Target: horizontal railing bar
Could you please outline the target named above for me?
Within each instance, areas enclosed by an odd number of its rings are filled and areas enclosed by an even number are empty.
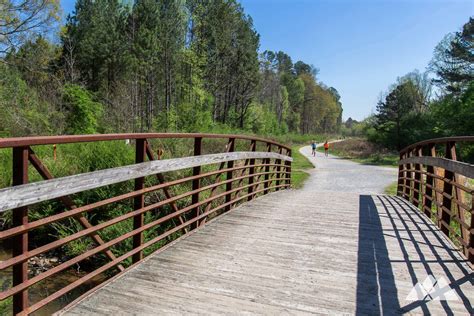
[[[71,217],[78,214],[91,211],[97,208],[122,201],[139,195],[153,192],[167,187],[210,176],[227,172],[227,171],[245,169],[253,166],[241,166],[233,168],[218,170],[201,174],[196,176],[192,176],[161,184],[124,194],[104,200],[98,202],[83,206],[41,219],[29,223],[24,225],[14,227],[4,231],[0,232],[0,240],[14,236],[51,223]],[[253,165],[254,166],[266,166],[261,164]],[[290,172],[285,172],[283,173],[287,174]],[[207,188],[202,189],[206,190]],[[218,184],[217,186],[222,184]]]
[[[442,196],[443,196],[454,202],[460,207],[465,210],[469,210],[469,206],[460,201],[444,191],[437,188],[433,187],[430,185],[425,183],[426,186]],[[425,197],[430,198],[428,199],[433,200],[429,196],[415,188],[414,187],[413,191],[420,193]],[[409,188],[407,189],[412,189],[409,185],[400,184],[400,187]],[[419,181],[412,179],[410,180],[416,182],[420,183]],[[402,177],[401,179],[411,179]],[[416,199],[419,203],[418,199],[414,198]],[[439,204],[437,201],[435,202]]]
[[[470,178],[474,178],[474,165],[458,161],[452,160],[446,158],[432,157],[409,157],[399,161],[399,165],[406,164],[420,164],[432,166],[441,168]]]
[[[94,248],[65,262],[22,283],[3,292],[0,292],[0,301],[5,299],[34,285],[35,284],[64,270],[85,259],[113,246],[140,233],[179,216],[188,211],[189,211],[198,206],[208,203],[208,200],[214,200],[224,196],[228,193],[226,192],[219,196],[215,196],[209,199],[188,206],[176,212],[166,215],[137,229],[131,231],[123,235]]]
[[[125,254],[121,256],[88,274],[42,300],[23,311],[26,314],[32,313],[52,301],[60,297],[93,278],[98,275],[117,265],[131,256],[151,246],[159,241],[175,232],[180,230],[189,225],[213,213],[214,212],[227,206],[227,204],[231,204],[248,197],[251,194],[248,194],[221,205],[186,222],[158,236]],[[256,191],[253,193],[258,193],[280,187],[287,187],[289,184],[283,184]]]
[[[125,166],[102,170],[32,183],[6,188],[0,190],[0,212],[15,208],[26,206],[55,198],[101,187],[155,174],[186,169],[194,167],[244,159],[279,159],[287,161],[292,161],[291,157],[271,152],[234,152],[228,153],[215,154],[151,161]]]
[[[443,144],[449,142],[474,142],[474,136],[458,136],[454,137],[449,137],[430,139],[418,142],[410,145],[404,148],[400,151],[401,154],[405,153],[417,147],[420,147],[432,144]]]
[[[194,133],[128,133],[126,134],[103,134],[81,135],[49,136],[21,137],[0,139],[0,148],[20,147],[40,145],[65,144],[72,143],[106,141],[136,139],[161,139],[184,138],[197,138],[220,139],[226,139],[233,138],[241,140],[253,140],[265,143],[269,143],[290,150],[290,147],[268,139],[244,135],[222,134]]]
[[[467,229],[470,229],[469,225],[461,220],[457,215],[453,213],[441,203],[440,203],[435,199],[432,198],[427,195],[423,194],[423,196],[429,199],[436,204],[436,206],[444,211],[451,216],[451,220],[453,220],[459,224]],[[399,191],[397,192],[403,195],[403,196],[410,197],[407,193],[406,195],[403,191]],[[409,188],[411,187],[401,184],[401,187]],[[417,202],[421,202],[419,200],[414,197],[413,199],[417,201]],[[457,201],[456,199],[452,199],[452,201]],[[440,220],[440,218],[437,219]]]
[[[18,256],[0,262],[0,270],[3,270],[18,263],[23,262],[42,253],[52,250],[77,239],[88,235],[95,232],[133,217],[166,205],[172,202],[202,191],[207,190],[215,186],[219,186],[227,183],[223,181],[199,189],[187,192],[169,199],[152,204],[140,209],[121,215],[110,220],[80,231],[58,240],[24,253]],[[248,185],[243,187],[224,192],[211,198],[204,200],[198,203],[206,203],[214,200],[215,199],[249,186]],[[235,178],[225,181],[238,180],[240,178]],[[264,184],[265,181],[259,182]],[[270,182],[274,180],[266,180]],[[249,175],[245,176],[249,178]]]
[[[472,188],[467,187],[459,183],[454,180],[451,180],[446,178],[429,172],[412,169],[403,169],[399,171],[402,172],[411,172],[420,173],[427,176],[430,176],[436,179],[455,186],[461,190],[462,190],[469,194],[474,193],[474,189]],[[399,177],[399,179],[406,180],[415,181],[419,181],[411,177]]]
[[[444,206],[440,205],[436,201],[432,201],[436,203],[439,208],[441,208],[447,213],[451,216],[451,220],[453,220],[457,223],[462,226],[466,229],[469,230],[474,231],[474,228],[469,227],[469,225],[461,220],[457,214],[454,214],[450,211]],[[422,208],[425,210],[430,210],[426,205]],[[436,216],[437,220],[441,220],[441,217]]]
[[[452,235],[448,237],[450,237],[454,238],[459,242],[465,247],[469,248],[469,246],[458,234],[454,229],[453,227],[452,227],[444,221],[442,219],[440,222],[445,228],[449,230],[449,231]]]

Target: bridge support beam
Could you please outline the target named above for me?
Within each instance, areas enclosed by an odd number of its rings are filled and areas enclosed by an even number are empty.
[[[194,140],[194,156],[199,156],[201,155],[202,145],[202,138],[197,136]],[[200,179],[194,179],[192,182],[192,190],[198,190],[200,187]],[[190,212],[192,214],[191,217],[192,218],[199,216],[200,212],[200,208],[201,207],[197,206]],[[197,204],[199,201],[199,191],[198,193],[194,193],[192,196],[192,204]],[[201,171],[201,166],[197,166],[193,168],[193,176],[197,176],[199,175]],[[194,222],[191,226],[191,229],[198,227],[198,222]]]
[[[285,164],[287,166],[286,169],[287,173],[288,171],[287,178],[287,183],[288,187],[291,186],[291,163],[290,161],[286,161]],[[287,149],[287,156],[292,156],[292,152],[291,149]]]
[[[469,234],[469,238],[467,252],[467,256],[470,263],[474,265],[474,233],[471,228],[471,230]],[[474,195],[471,200],[471,216],[470,227],[473,228],[474,228]]]
[[[269,176],[270,166],[268,166],[270,163],[271,161],[268,157],[266,160],[265,158],[265,163],[267,166],[265,166],[265,173],[266,173],[264,177],[265,182],[264,183],[264,189],[263,194],[267,194],[268,192],[268,188],[270,184],[269,180]],[[267,152],[271,152],[271,144],[269,143],[267,143]]]
[[[447,196],[443,194],[443,199],[441,211],[441,218],[439,226],[442,232],[448,236],[450,231],[448,227],[450,226],[451,219],[452,205],[452,200]],[[445,170],[444,178],[449,181],[445,181],[444,184],[443,192],[448,194],[449,196],[453,197],[453,185],[449,182],[455,180],[455,176],[453,172],[448,170]],[[453,159],[453,151],[455,154],[455,142],[448,142],[446,145],[445,154],[445,158],[449,159]]]
[[[422,171],[422,166],[419,164],[415,164],[414,169],[415,169],[414,173],[413,190],[413,204],[418,208],[422,199],[423,187],[423,178],[421,173]],[[421,157],[422,155],[422,147],[417,147],[415,150],[415,156],[417,157]]]
[[[228,148],[228,152],[234,152],[235,148],[235,138],[231,138],[229,139]],[[232,197],[231,193],[230,193],[225,196],[225,203],[229,203],[231,201]],[[228,192],[232,190],[232,182],[228,182],[226,185],[226,191]],[[228,180],[232,179],[233,175],[233,171],[228,171],[227,174],[226,179]],[[230,160],[227,164],[227,168],[229,169],[233,168],[234,164],[234,162]],[[229,211],[231,207],[231,205],[229,205],[225,207],[225,211]]]
[[[431,211],[433,203],[432,202],[434,198],[436,202],[436,196],[437,198],[436,192],[433,198],[433,193],[435,190],[436,181],[432,175],[435,174],[435,170],[432,165],[428,165],[427,168],[426,182],[425,189],[425,193],[423,197],[423,211],[428,218],[432,218],[432,211]],[[436,151],[435,144],[429,144],[429,153],[431,157],[436,157]]]
[[[136,148],[135,163],[140,163],[144,162],[146,153],[146,146],[147,142],[146,139],[136,139]],[[142,227],[144,223],[144,213],[134,216],[133,221],[133,228],[137,229]],[[143,243],[143,231],[133,236],[133,249],[140,247]],[[134,198],[134,210],[140,209],[144,207],[144,195],[140,194]],[[144,188],[144,177],[135,179],[135,192]],[[135,263],[139,262],[143,257],[143,251],[140,251],[132,256],[132,262]]]
[[[249,201],[253,199],[253,195],[251,193],[253,192],[254,186],[252,185],[254,182],[254,176],[250,176],[248,182],[249,186],[248,189],[248,193],[249,195],[247,199]],[[255,173],[255,167],[253,167],[255,165],[255,159],[250,159],[250,161],[249,163],[251,167],[249,169],[249,175],[254,175]],[[250,151],[255,152],[256,150],[256,141],[254,140],[251,141],[251,146]]]
[[[13,150],[13,186],[21,185],[28,183],[28,165],[29,147],[15,147]],[[24,261],[13,266],[13,287],[28,281],[28,262]],[[12,257],[21,255],[28,251],[28,231],[13,238]],[[13,296],[13,314],[17,314],[28,308],[28,290],[23,290]],[[12,227],[24,225],[28,223],[28,206],[24,206],[13,210],[12,217]]]

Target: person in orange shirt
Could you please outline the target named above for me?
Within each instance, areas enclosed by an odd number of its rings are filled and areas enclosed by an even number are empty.
[[[325,156],[328,157],[329,145],[327,139],[326,142],[324,144]]]

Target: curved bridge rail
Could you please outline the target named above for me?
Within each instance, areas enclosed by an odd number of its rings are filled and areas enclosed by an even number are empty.
[[[13,285],[0,293],[0,301],[13,297],[13,314],[30,314],[105,272],[121,273],[141,261],[144,257],[164,244],[188,234],[208,220],[228,210],[241,202],[251,200],[259,195],[290,187],[291,163],[291,149],[275,142],[250,136],[203,134],[110,134],[98,135],[39,137],[0,139],[0,149],[13,148],[12,187],[0,189],[0,213],[12,212],[12,228],[0,232],[0,241],[11,240],[13,249],[12,258],[0,262],[0,271],[13,267]],[[135,141],[135,164],[58,178],[54,178],[46,166],[35,153],[32,146],[118,140]],[[107,258],[103,265],[37,302],[30,302],[27,297],[29,288],[91,257],[104,254]],[[82,238],[91,238],[96,246],[31,278],[28,277],[28,259],[64,246]],[[83,229],[33,249],[29,249],[28,236],[31,231],[69,219],[76,219]],[[194,140],[194,156],[162,160],[156,160],[152,146],[152,139],[189,138]],[[71,195],[129,181],[133,181],[133,189],[116,196],[84,205],[76,205]],[[58,199],[64,206],[63,211],[53,215],[29,221],[28,207],[41,207],[41,202]],[[129,211],[115,217],[93,224],[89,221],[92,214],[105,211],[104,206],[122,205],[130,203]],[[133,221],[132,228],[121,236],[106,241],[100,236],[104,230],[128,220]],[[225,151],[217,154],[204,154],[203,140],[225,139]],[[30,164],[46,180],[28,184],[28,169]],[[133,247],[125,253],[112,252],[113,247],[132,239]],[[164,177],[178,170],[191,175],[177,176],[171,181],[166,181]],[[188,185],[189,191],[175,195],[171,191],[179,185]],[[159,191],[165,196],[162,200],[150,195]],[[235,151],[238,142],[245,151]],[[145,221],[145,214],[151,214],[151,220]],[[158,233],[152,233],[159,227]]]
[[[471,184],[474,178],[474,165],[458,161],[456,143],[474,145],[474,136],[433,139],[417,143],[409,146],[400,152],[398,183],[398,195],[409,201],[417,207],[437,224],[441,231],[462,248],[463,253],[471,263],[474,263],[474,188]]]

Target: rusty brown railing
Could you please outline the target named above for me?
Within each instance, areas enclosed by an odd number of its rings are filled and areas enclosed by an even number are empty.
[[[400,152],[398,183],[398,195],[406,199],[436,223],[440,230],[458,245],[470,263],[474,263],[474,199],[473,195],[474,191],[473,181],[474,177],[474,165],[458,161],[457,143],[474,145],[474,136],[464,136],[462,137],[452,137],[426,140],[409,146]]]
[[[12,286],[0,293],[0,302],[12,297],[13,314],[28,314],[34,312],[99,275],[114,270],[113,274],[122,273],[143,260],[145,250],[165,240],[172,241],[173,237],[180,238],[206,223],[206,221],[230,209],[239,203],[273,191],[290,187],[291,163],[291,148],[269,140],[249,136],[205,134],[166,134],[149,133],[145,134],[119,134],[14,138],[0,139],[0,150],[12,149],[12,186],[0,190],[0,213],[12,212],[12,227],[0,232],[0,241],[10,240],[12,245],[12,257],[0,262],[0,270],[12,268]],[[55,178],[34,151],[33,146],[53,146],[56,160],[56,147],[66,143],[116,141],[128,139],[135,148],[135,164],[122,166],[59,178]],[[27,289],[91,257],[100,254],[105,255],[107,260],[99,267],[60,289],[35,302],[29,300]],[[93,239],[96,246],[29,279],[28,273],[28,260],[85,237]],[[33,230],[71,218],[77,220],[82,229],[67,236],[33,248],[27,239]],[[177,139],[181,138],[194,139],[193,156],[156,161],[154,150],[161,154],[161,149],[152,147],[152,141],[158,139]],[[76,205],[71,195],[126,181],[133,181],[134,189],[119,195],[84,205]],[[86,215],[101,211],[102,207],[126,202],[131,203],[130,211],[111,219],[93,224]],[[28,208],[41,206],[42,201],[59,200],[65,208],[51,216],[30,220]],[[101,234],[102,230],[128,220],[133,220],[133,229],[114,239],[104,240]],[[219,153],[205,154],[203,143],[212,139],[225,140],[225,148]],[[133,240],[132,250],[122,254],[114,255],[113,247],[127,240]],[[148,222],[144,221],[145,214],[161,209],[166,206],[172,210]],[[28,184],[28,169],[31,165],[45,180]],[[178,171],[188,171],[191,175],[167,181],[165,175]],[[159,226],[164,230],[158,235],[145,240],[144,233]],[[190,185],[191,189],[174,196],[172,189],[185,184]],[[150,193],[161,191],[165,198],[159,200],[146,199]],[[146,187],[146,179],[156,182]],[[131,257],[133,262],[127,267],[126,260]],[[238,145],[246,151],[236,151]],[[172,226],[168,223],[180,220]]]

